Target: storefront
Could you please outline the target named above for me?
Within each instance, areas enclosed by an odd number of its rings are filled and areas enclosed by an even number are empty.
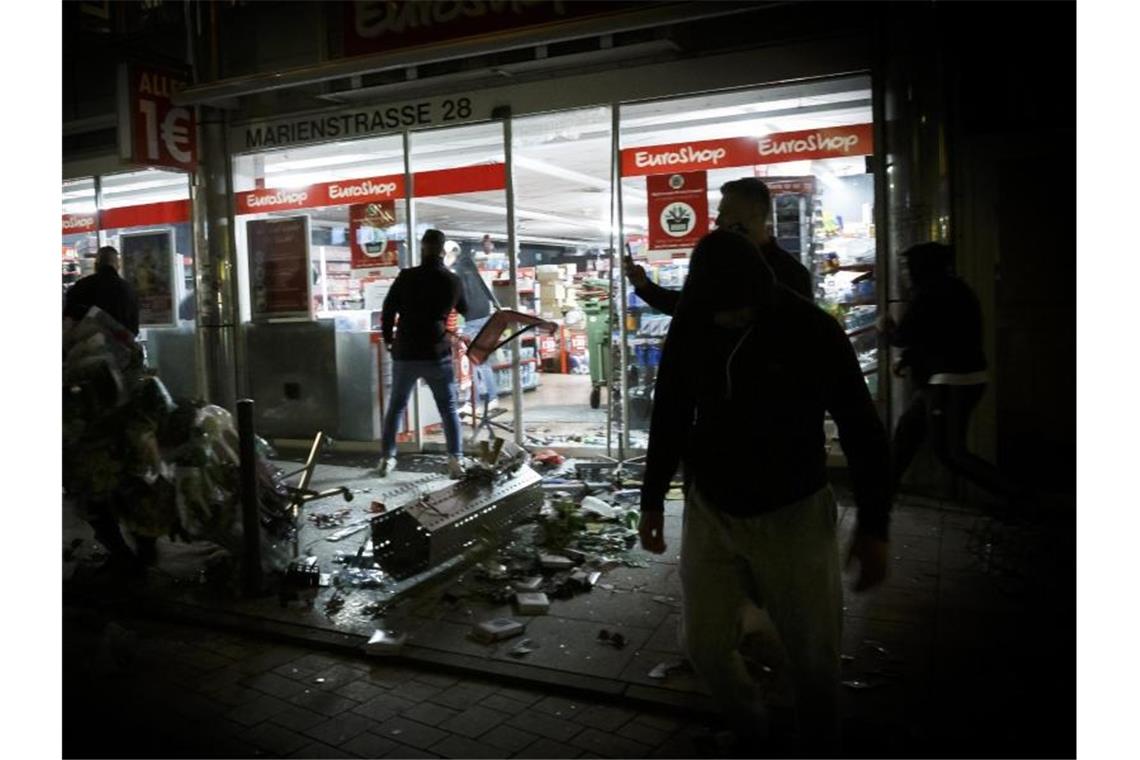
[[[132,285],[138,296],[140,311],[140,339],[145,345],[150,366],[154,367],[172,395],[190,397],[198,395],[195,353],[196,314],[189,174],[153,168],[65,180],[62,187],[63,207],[62,283],[64,292],[80,278],[93,273],[97,248],[108,244],[120,250],[123,277]]]
[[[620,274],[621,254],[628,251],[664,287],[681,287],[693,242],[714,225],[721,184],[745,176],[764,178],[773,195],[772,234],[812,272],[817,302],[847,328],[873,396],[882,404],[887,390],[874,323],[885,301],[882,246],[876,235],[876,173],[872,78],[847,55],[835,75],[752,77],[770,84],[740,84],[750,75],[712,62],[682,69],[673,64],[610,74],[607,86],[578,90],[570,80],[545,84],[546,98],[533,86],[442,96],[408,104],[364,106],[231,124],[233,208],[251,391],[265,405],[270,434],[299,439],[318,424],[354,440],[375,441],[379,434],[387,357],[377,346],[380,304],[398,269],[418,262],[418,239],[427,228],[443,229],[459,255],[470,254],[500,303],[557,322],[556,336],[526,336],[491,358],[499,393],[497,420],[528,444],[630,457],[645,449],[656,369],[669,319],[639,300]],[[442,445],[438,416],[425,387],[410,408],[401,440],[404,447],[435,449]],[[278,249],[265,248],[265,226],[294,225]],[[471,412],[470,367],[456,355],[466,412]],[[286,331],[313,356],[314,362],[281,352]]]

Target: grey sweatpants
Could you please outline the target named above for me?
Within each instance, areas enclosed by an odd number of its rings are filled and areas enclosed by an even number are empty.
[[[836,503],[829,487],[773,512],[746,518],[732,517],[705,502],[696,486],[689,488],[685,504],[680,573],[684,595],[683,638],[691,663],[729,719],[744,727],[764,726],[767,717],[755,679],[751,676],[740,651],[743,613],[750,603],[767,610],[791,663],[800,741],[824,750],[839,748],[838,695],[842,615],[842,592],[836,531]]]

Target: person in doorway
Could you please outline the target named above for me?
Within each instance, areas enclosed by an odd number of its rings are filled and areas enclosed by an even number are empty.
[[[931,242],[913,246],[902,254],[913,297],[903,319],[897,324],[887,315],[879,325],[891,344],[903,349],[893,371],[900,376],[909,371],[916,391],[896,426],[894,435],[893,484],[895,491],[923,440],[929,435],[934,453],[948,468],[994,494],[1007,499],[1016,498],[1020,493],[993,465],[968,451],[966,440],[971,414],[986,390],[987,366],[982,344],[982,320],[980,303],[970,287],[953,273],[954,250],[943,244]]]
[[[462,328],[462,336],[469,342],[478,334],[492,314],[499,306],[491,290],[479,271],[472,250],[462,250],[456,245],[447,257],[447,265],[460,280],[468,310]],[[475,366],[474,372],[479,400],[485,410],[497,395],[497,386],[494,375],[494,371],[490,365],[484,363]],[[483,237],[483,247],[485,252],[493,251],[493,245],[488,234]]]
[[[679,463],[684,459],[685,499],[680,565],[685,648],[694,668],[745,742],[754,739],[767,718],[758,687],[740,651],[743,614],[758,607],[766,609],[790,658],[801,741],[820,743],[803,749],[827,753],[837,749],[842,596],[835,501],[827,481],[824,416],[831,413],[848,459],[858,517],[847,560],[860,566],[855,591],[873,588],[886,577],[889,501],[889,463],[887,439],[848,337],[835,319],[775,281],[774,274],[749,239],[732,231],[718,230],[707,234],[694,249],[690,271],[665,343],[657,381],[640,506],[640,544],[653,554],[665,552],[663,502]]]
[[[452,340],[456,337],[445,329],[449,314],[454,309],[464,316],[469,311],[460,279],[445,267],[443,256],[446,239],[440,230],[428,229],[421,239],[422,264],[401,271],[388,292],[382,307],[382,337],[393,358],[390,398],[383,422],[379,471],[383,478],[395,468],[397,424],[402,418],[417,380],[422,379],[429,385],[441,417],[448,450],[448,473],[453,478],[461,478],[464,472],[461,461],[462,449],[457,401],[458,391],[452,359]]]
[[[738,232],[750,240],[773,272],[777,281],[809,301],[814,299],[811,274],[795,257],[778,246],[768,232],[768,223],[771,212],[771,199],[767,184],[756,178],[746,177],[725,183],[720,189],[721,195],[716,222],[717,227]],[[624,261],[626,272],[638,296],[656,310],[672,316],[676,310],[680,292],[659,286],[649,279],[644,268],[634,263],[627,255]]]
[[[80,279],[66,293],[63,313],[65,327],[82,319],[93,305],[105,312],[137,336],[139,332],[139,309],[137,296],[133,288],[120,276],[121,260],[119,252],[113,246],[103,246],[96,252],[96,273]]]

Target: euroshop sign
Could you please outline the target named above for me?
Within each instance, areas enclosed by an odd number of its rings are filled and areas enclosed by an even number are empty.
[[[133,64],[122,64],[119,68],[119,130],[120,156],[133,164],[171,168],[186,171],[194,171],[197,163],[197,127],[193,108],[174,105],[172,97],[187,85],[187,78],[183,73],[171,70]]]
[[[644,176],[671,173],[852,156],[873,154],[873,132],[871,123],[838,127],[770,134],[761,138],[743,137],[639,147],[621,150],[622,176]]]
[[[262,122],[253,122],[234,127],[230,134],[231,145],[240,153],[298,145],[372,137],[400,132],[405,129],[490,120],[492,107],[476,98],[455,95],[386,104],[329,113],[313,114]]]
[[[296,188],[264,188],[235,193],[235,214],[242,215],[330,206],[379,203],[405,197],[404,175],[388,175],[335,181]],[[501,162],[414,173],[413,178],[415,197],[440,196],[505,189],[505,167]]]

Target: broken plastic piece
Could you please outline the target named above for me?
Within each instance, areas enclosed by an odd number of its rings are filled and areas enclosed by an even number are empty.
[[[651,678],[660,680],[667,678],[670,673],[677,670],[681,670],[685,668],[685,661],[668,661],[660,663],[653,668],[647,675]]]
[[[369,508],[369,512],[376,514],[383,513],[387,511],[387,507],[383,502],[377,501],[372,501]]]
[[[544,581],[543,576],[533,576],[528,578],[514,582],[513,586],[517,591],[528,592],[534,592],[540,589]]]
[[[550,603],[546,594],[542,593],[524,593],[515,594],[515,600],[520,615],[538,615],[545,614],[549,611]]]
[[[568,558],[560,555],[546,554],[541,554],[539,558],[540,563],[544,569],[559,571],[560,570],[568,570],[574,567],[574,562]]]
[[[525,630],[525,626],[520,622],[507,618],[497,618],[479,623],[473,627],[471,634],[475,639],[484,643],[492,643],[522,634]]]
[[[389,630],[377,629],[364,647],[365,651],[369,654],[378,655],[394,655],[400,653],[407,639],[407,635]]]
[[[581,503],[581,507],[583,511],[597,515],[605,519],[612,519],[621,515],[622,511],[593,496],[586,496]]]
[[[531,639],[527,638],[520,641],[508,651],[509,655],[516,658],[520,658],[538,649],[539,645]]]

